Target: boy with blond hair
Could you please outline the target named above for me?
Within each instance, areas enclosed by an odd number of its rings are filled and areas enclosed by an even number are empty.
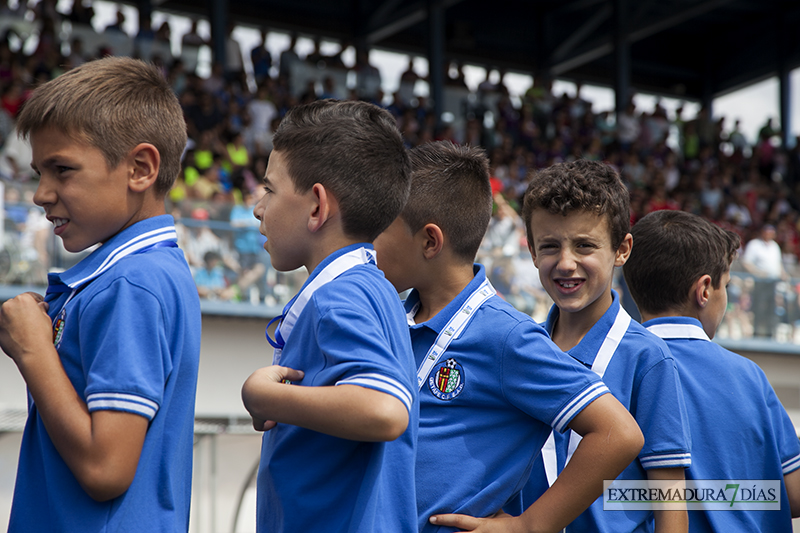
[[[762,370],[753,362],[723,348],[712,341],[726,310],[730,267],[740,245],[739,236],[695,215],[679,211],[657,211],[646,216],[633,226],[632,233],[637,244],[623,270],[629,288],[648,330],[665,340],[675,360],[682,382],[686,406],[691,422],[692,464],[686,471],[686,480],[768,480],[781,482],[774,495],[780,502],[780,510],[715,510],[695,509],[688,511],[690,532],[748,531],[792,532],[792,518],[800,516],[800,447],[794,426]]]
[[[23,437],[9,527],[9,532],[187,531],[189,518],[195,396],[200,344],[200,309],[196,287],[177,241],[173,218],[165,213],[164,199],[179,171],[186,131],[181,108],[169,85],[155,67],[130,58],[108,58],[84,64],[36,89],[19,114],[17,128],[32,143],[32,166],[40,178],[33,202],[42,207],[67,251],[78,252],[99,244],[91,254],[66,272],[50,274],[46,297],[26,293],[4,303],[0,315],[0,346],[14,360],[29,389],[29,414]]]
[[[419,529],[426,532],[490,528],[494,531],[558,531],[602,493],[602,480],[616,475],[631,461],[642,446],[641,434],[630,414],[611,396],[597,376],[558,350],[540,326],[496,295],[482,265],[473,263],[491,216],[492,201],[487,158],[482,150],[437,141],[411,149],[412,192],[400,216],[376,241],[378,263],[399,292],[414,288],[404,304],[417,368],[416,388],[420,395],[420,430],[416,471]],[[558,482],[519,518],[496,513],[516,496],[527,479],[534,458],[552,430],[564,431],[570,428],[585,436],[573,462]]]
[[[300,532],[323,531],[370,533],[408,533],[416,530],[414,473],[418,412],[411,347],[400,300],[377,267],[372,242],[398,215],[410,191],[409,164],[402,138],[390,113],[366,102],[324,100],[291,109],[276,132],[265,178],[265,193],[254,209],[273,267],[282,272],[305,267],[310,274],[300,291],[285,307],[275,334],[273,365],[255,371],[244,384],[241,396],[257,430],[265,431],[257,483],[257,528],[258,532]]]
[[[664,343],[630,318],[620,304],[619,295],[611,288],[615,270],[626,262],[631,252],[629,192],[611,166],[599,162],[579,160],[554,165],[534,175],[524,196],[523,215],[528,237],[528,245],[543,286],[554,302],[545,324],[546,329],[557,346],[601,377],[612,393],[632,414],[644,434],[645,444],[639,456],[616,478],[621,480],[683,479],[685,469],[691,462],[688,424],[679,377],[673,359]],[[686,531],[686,511],[641,510],[605,511],[599,498],[566,530],[575,532],[592,531],[615,533],[652,531],[655,526],[664,531]],[[523,503],[535,500],[542,490],[553,483],[571,461],[581,436],[567,433],[553,435],[546,445],[523,494]]]

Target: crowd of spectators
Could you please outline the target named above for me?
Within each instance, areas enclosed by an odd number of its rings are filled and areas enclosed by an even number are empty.
[[[8,194],[19,194],[18,184],[35,180],[28,167],[29,155],[14,134],[14,118],[32,88],[83,62],[123,49],[160,65],[184,109],[190,139],[181,174],[169,196],[170,210],[183,222],[186,254],[198,277],[198,288],[205,297],[279,303],[298,280],[270,269],[251,213],[271,148],[271,137],[282,117],[293,106],[319,98],[361,98],[384,106],[394,115],[409,147],[434,139],[483,146],[489,154],[497,209],[481,257],[488,264],[499,289],[528,311],[546,309],[529,264],[518,208],[531,173],[558,162],[581,158],[607,161],[617,168],[631,192],[633,222],[654,209],[680,209],[696,213],[740,234],[746,244],[767,224],[775,228],[775,239],[782,251],[786,272],[794,277],[800,252],[800,194],[800,142],[790,149],[780,145],[780,131],[768,120],[755,143],[748,143],[736,122],[729,132],[722,117],[713,117],[705,107],[688,120],[680,109],[670,114],[659,102],[651,112],[637,109],[632,100],[620,113],[594,111],[592,103],[582,97],[579,83],[574,94],[553,94],[552,81],[538,76],[524,94],[514,98],[507,89],[502,70],[496,83],[487,78],[474,92],[467,89],[460,66],[454,63],[447,67],[445,94],[450,100],[457,99],[457,111],[449,122],[438,123],[426,98],[414,93],[414,86],[423,77],[414,71],[413,60],[401,77],[399,90],[391,96],[381,93],[380,74],[360,49],[353,65],[345,65],[341,55],[350,45],[342,42],[339,54],[322,55],[318,38],[313,51],[301,59],[296,51],[297,37],[275,58],[266,47],[268,31],[261,31],[261,44],[245,52],[228,29],[225,67],[214,63],[208,76],[197,75],[198,49],[210,44],[198,35],[196,20],[181,40],[181,53],[173,57],[169,22],[154,27],[140,16],[138,34],[130,37],[123,32],[124,15],[120,9],[116,22],[98,33],[91,27],[92,9],[76,0],[69,13],[58,13],[55,0],[41,0],[30,8],[21,0],[15,9],[0,0],[0,21],[27,20],[33,25],[38,43],[32,53],[24,53],[24,36],[10,23],[0,25],[0,174]],[[34,241],[41,224],[28,228],[15,217],[10,228]],[[62,39],[65,20],[73,30],[70,38]],[[247,55],[253,68],[244,69]]]

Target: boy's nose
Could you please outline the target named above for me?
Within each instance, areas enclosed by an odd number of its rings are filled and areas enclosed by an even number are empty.
[[[574,255],[570,250],[566,250],[561,252],[558,260],[557,267],[560,271],[565,272],[571,272],[575,270],[577,263],[575,260]]]
[[[33,202],[40,207],[47,204],[51,204],[55,202],[55,195],[53,190],[49,187],[47,178],[41,176],[36,190],[33,196]]]
[[[255,205],[253,209],[253,215],[257,220],[261,221],[263,208],[260,201],[255,204]]]

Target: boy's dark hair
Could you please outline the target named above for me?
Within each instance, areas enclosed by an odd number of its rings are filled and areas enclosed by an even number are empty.
[[[455,255],[469,263],[473,262],[487,229],[492,213],[492,198],[487,157],[482,148],[455,145],[447,140],[422,144],[409,151],[412,171],[412,186],[410,196],[400,216],[414,234],[430,222],[440,227]]]
[[[681,211],[661,210],[646,215],[633,226],[632,231],[634,245],[629,258],[623,268],[624,277],[635,303],[642,312],[657,313],[678,309],[686,303],[692,286],[702,275],[710,275],[714,289],[719,289],[723,274],[728,271],[740,245],[740,238],[736,233],[724,229],[699,216]]]
[[[162,196],[169,191],[180,171],[181,157],[187,141],[186,126],[181,107],[171,87],[159,70],[151,64],[127,57],[108,57],[85,63],[38,87],[24,104],[17,119],[17,130],[24,139],[43,128],[52,127],[101,151],[109,168],[116,168],[129,151],[141,143],[149,143],[155,146],[160,156],[159,173],[153,189]]]
[[[393,116],[387,111],[369,103],[357,101],[337,101],[328,99],[292,108],[283,119],[273,138],[273,147],[284,157],[296,191],[302,193],[311,189],[315,183],[320,183],[333,194],[340,206],[344,230],[348,235],[371,242],[393,222],[405,204],[410,190],[410,166],[407,152]]]
[[[616,250],[630,231],[630,194],[613,167],[603,163],[587,160],[577,160],[573,162],[558,163],[534,174],[525,193],[522,214],[526,227],[528,242],[533,246],[533,237],[531,227],[531,216],[536,209],[542,209],[552,214],[559,214],[566,216],[573,211],[588,211],[607,218],[611,234],[611,246]]]

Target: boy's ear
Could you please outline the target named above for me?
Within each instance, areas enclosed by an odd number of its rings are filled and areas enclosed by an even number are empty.
[[[702,276],[695,283],[693,287],[692,296],[695,304],[700,308],[704,308],[708,303],[710,295],[710,290],[712,287],[712,280],[711,276],[706,274]]]
[[[534,262],[535,264],[536,258],[535,248],[532,242],[528,241],[527,244],[528,249],[531,255]]]
[[[632,250],[633,242],[632,236],[629,232],[624,238],[622,242],[618,248],[616,252],[614,267],[620,267],[624,265],[627,261],[629,257]]]
[[[324,226],[325,222],[338,213],[339,209],[337,200],[327,190],[322,184],[317,183],[312,186],[310,194],[313,203],[308,221],[308,228],[312,233],[318,231]]]
[[[131,172],[128,181],[128,186],[130,190],[141,193],[149,189],[155,182],[158,176],[160,167],[160,155],[157,148],[153,145],[149,143],[141,143],[131,150],[128,160],[130,164]]]
[[[423,254],[424,259],[433,259],[441,253],[444,245],[444,238],[442,230],[438,225],[432,223],[428,223],[416,234],[421,241]]]

